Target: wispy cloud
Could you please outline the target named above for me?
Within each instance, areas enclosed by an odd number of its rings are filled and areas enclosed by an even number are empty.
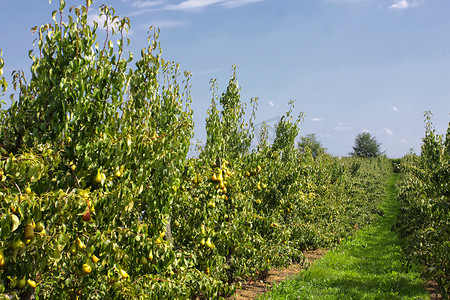
[[[371,2],[371,0],[326,0],[326,2],[337,3],[362,3]]]
[[[394,132],[390,129],[388,128],[384,128],[385,133],[392,136],[393,134],[394,136]]]
[[[232,8],[241,6],[254,3],[265,1],[266,0],[230,0],[228,1],[223,1],[222,5],[229,8]]]
[[[402,9],[406,9],[418,6],[419,5],[419,1],[415,0],[395,0],[394,3],[389,6],[389,8],[393,9],[397,9],[401,10]]]
[[[321,118],[311,118],[311,121],[316,122],[320,122],[324,120]]]
[[[228,8],[233,8],[249,4],[265,1],[266,0],[185,0],[179,3],[173,3],[173,1],[165,0],[149,0],[147,1],[139,0],[134,2],[130,5],[136,8],[145,9],[142,11],[135,13],[137,14],[144,13],[149,11],[162,10],[184,10],[189,11],[201,10],[210,6],[220,6]]]
[[[187,0],[177,4],[171,4],[167,5],[162,9],[175,10],[197,10],[213,5],[220,4],[224,1],[222,0]]]
[[[90,14],[87,19],[88,25],[93,26],[95,21],[98,25],[98,29],[107,31],[106,30],[105,24],[106,18],[104,15],[94,14]],[[120,23],[118,19],[117,19],[111,23],[111,21],[109,21],[108,25],[110,28],[113,27],[117,29]],[[129,31],[125,30],[124,33],[125,36],[129,36],[133,34],[133,31],[127,28],[128,30]]]
[[[399,111],[398,107],[394,106],[391,106],[391,108],[394,112],[398,112]]]
[[[326,0],[326,2],[340,4],[351,4],[349,5],[356,4],[369,5],[373,6],[379,4],[380,0]]]
[[[275,103],[271,101],[268,101],[269,105],[272,107],[276,106],[275,105]]]
[[[343,122],[338,122],[338,125],[332,129],[339,131],[349,131],[353,129],[352,127],[348,126]]]
[[[406,9],[414,7],[419,6],[421,2],[425,1],[423,0],[382,0],[384,1],[378,0],[326,0],[326,2],[339,4],[339,3],[352,5],[353,4],[376,5],[381,9],[387,7],[391,9],[395,9],[399,10]]]
[[[132,7],[141,8],[154,8],[168,3],[167,2],[166,0],[160,0],[158,1],[136,1],[132,3]]]
[[[186,23],[180,21],[166,20],[152,20],[151,23],[146,24],[142,25],[139,26],[140,29],[149,29],[151,25],[152,26],[160,29],[164,28],[168,28],[181,27],[186,26]]]

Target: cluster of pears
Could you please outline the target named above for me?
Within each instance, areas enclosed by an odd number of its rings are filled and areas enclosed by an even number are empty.
[[[215,246],[213,242],[211,240],[209,236],[206,239],[204,238],[201,239],[200,244],[202,247],[206,247],[212,250],[216,247]],[[206,236],[206,228],[204,224],[202,224],[201,229],[202,235],[205,236]]]
[[[106,179],[106,177],[105,173],[104,173],[99,169],[98,171],[97,169],[97,173],[94,179],[94,183],[98,185],[101,184],[103,184]]]
[[[21,249],[26,247],[26,245],[31,243],[34,238],[36,233],[43,235],[46,233],[43,223],[40,222],[36,223],[33,221],[26,225],[21,239],[17,239],[12,242],[11,246],[13,250]],[[15,275],[15,277],[10,278],[10,286],[13,290],[14,288],[23,289],[27,284],[34,289],[37,285],[36,281],[29,279],[25,279],[25,277],[18,279]],[[6,267],[6,258],[2,249],[0,249],[0,268]]]
[[[228,184],[227,179],[233,175],[233,172],[227,167],[228,165],[228,161],[224,160],[222,166],[218,169],[217,173],[217,175],[215,171],[212,176],[212,181],[217,182],[216,189],[221,195],[222,193],[222,197],[225,201],[227,198],[226,194],[227,192],[227,186]]]
[[[97,185],[103,185],[107,179],[106,175],[105,174],[101,169],[100,167],[97,171],[97,173],[94,178],[94,183]],[[114,175],[116,178],[120,178],[125,173],[125,169],[123,165],[115,168]],[[107,180],[111,180],[113,178],[111,177]]]
[[[247,170],[245,174],[248,178],[251,174],[253,176],[260,173],[262,170],[261,166],[259,164],[251,173],[248,171]]]
[[[38,233],[40,235],[45,235],[46,233],[44,226],[41,222],[37,223],[37,224],[33,221],[26,225],[21,239],[19,238],[14,240],[11,245],[14,250],[23,248],[27,245],[31,243],[35,236],[35,233]],[[2,263],[0,259],[0,261],[0,266]]]
[[[15,277],[9,277],[10,281],[9,284],[12,289],[16,288],[19,289],[23,289],[27,284],[32,288],[36,288],[37,284],[36,281],[35,281],[31,279],[25,279],[25,277],[18,279],[16,275]]]
[[[84,263],[83,264],[81,270],[84,275],[87,275],[91,273],[93,268],[93,264],[99,263],[100,259],[94,254],[90,255],[90,260],[88,260]],[[72,254],[76,254],[77,252],[78,251],[83,252],[86,248],[86,246],[78,237],[75,242],[76,243],[73,243],[70,249],[69,249]],[[120,276],[125,279],[129,277],[128,273],[123,269],[118,269]]]
[[[260,165],[258,165],[251,173],[248,171],[247,170],[245,174],[248,178],[251,174],[253,176],[257,174],[261,173],[262,169]],[[267,188],[267,184],[264,184],[259,181],[258,180],[257,186],[257,190],[259,191],[263,189]]]

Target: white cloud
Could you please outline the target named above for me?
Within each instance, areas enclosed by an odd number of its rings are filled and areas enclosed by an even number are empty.
[[[398,107],[394,106],[391,106],[391,108],[394,112],[398,112],[399,111]]]
[[[102,27],[106,19],[105,16],[101,16],[98,14],[89,14],[87,18],[88,25],[92,26],[94,25],[94,21],[98,23],[99,27]]]
[[[389,6],[389,8],[394,9],[405,9],[418,6],[419,4],[420,3],[416,0],[395,0],[393,4]]]
[[[390,8],[397,9],[403,9],[408,8],[409,4],[406,0],[398,0],[400,1],[395,1],[395,3],[390,6]]]
[[[385,1],[379,0],[326,0],[326,2],[333,3],[340,3],[353,5],[352,4],[376,5],[381,9],[387,7],[391,9],[398,9],[398,10],[410,8],[418,6],[420,3],[424,1],[425,0],[383,0]],[[388,3],[390,4],[385,4]]]
[[[320,122],[324,120],[321,118],[311,118],[311,121],[316,122]]]
[[[336,3],[353,4],[376,4],[378,0],[326,0],[326,2],[332,3]]]
[[[133,2],[131,6],[137,8],[146,9],[141,11],[136,12],[134,15],[138,14],[142,14],[149,11],[160,10],[200,10],[209,6],[218,5],[228,8],[233,8],[249,4],[265,1],[266,0],[185,0],[179,3],[175,4],[171,1],[167,0],[149,0],[147,1],[139,0]]]
[[[158,0],[160,1],[136,1],[132,3],[132,7],[141,8],[147,8],[156,7],[164,4],[168,1],[162,0]]]
[[[269,105],[272,107],[276,106],[275,105],[275,103],[271,101],[268,101]]]
[[[408,142],[404,139],[401,139],[400,142],[402,143],[406,143]]]
[[[100,30],[105,30],[106,32],[106,27],[104,27],[105,22],[106,20],[106,16],[97,14],[89,14],[87,20],[89,26],[94,26],[94,22],[97,22],[99,31]],[[118,18],[117,20],[115,20],[113,24],[109,23],[109,28],[114,27],[117,29],[120,23]],[[127,27],[125,28],[129,30],[124,30],[124,34],[125,36],[129,36],[133,34],[133,33],[134,32]]]
[[[216,69],[200,70],[202,71],[193,72],[193,74],[198,75],[206,75],[214,73],[216,73],[224,71],[224,69],[222,69],[216,68]]]
[[[164,8],[166,9],[173,10],[191,10],[202,9],[202,8],[216,4],[222,3],[224,1],[222,0],[187,0],[175,5],[168,5]]]
[[[353,129],[352,127],[348,126],[341,126],[339,125],[335,127],[332,129],[339,131],[349,131]]]
[[[340,131],[349,131],[353,129],[353,128],[349,126],[344,122],[338,122],[336,127],[332,128],[335,130]]]
[[[226,6],[224,7],[232,8],[245,5],[248,4],[260,2],[265,1],[263,0],[232,0],[228,1],[224,1],[224,3],[220,5]]]
[[[139,26],[142,29],[149,29],[151,25],[152,26],[160,29],[164,28],[167,28],[182,27],[186,25],[184,22],[169,20],[152,20],[152,22],[148,24]]]
[[[384,131],[389,135],[394,135],[393,131],[388,128],[384,128]]]

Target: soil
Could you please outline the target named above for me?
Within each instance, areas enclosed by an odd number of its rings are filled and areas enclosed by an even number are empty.
[[[275,269],[268,271],[267,277],[262,280],[260,280],[241,282],[241,286],[232,297],[228,298],[228,300],[243,300],[254,299],[266,292],[276,283],[280,283],[281,281],[285,280],[289,277],[298,273],[302,270],[314,263],[316,260],[321,258],[329,249],[317,249],[303,252],[305,258],[305,262],[301,264],[292,264],[290,267],[282,269]]]

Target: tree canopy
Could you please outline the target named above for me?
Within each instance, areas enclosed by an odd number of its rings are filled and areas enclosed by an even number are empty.
[[[301,137],[301,141],[297,144],[299,149],[302,153],[308,148],[310,149],[312,154],[314,158],[321,154],[325,153],[327,149],[323,147],[321,143],[317,140],[316,135],[312,133]]]
[[[353,152],[350,152],[350,155],[360,157],[377,157],[385,153],[381,151],[381,143],[378,142],[374,136],[373,138],[369,132],[364,132],[359,134],[358,134],[356,138],[355,139],[355,144],[353,147]]]

